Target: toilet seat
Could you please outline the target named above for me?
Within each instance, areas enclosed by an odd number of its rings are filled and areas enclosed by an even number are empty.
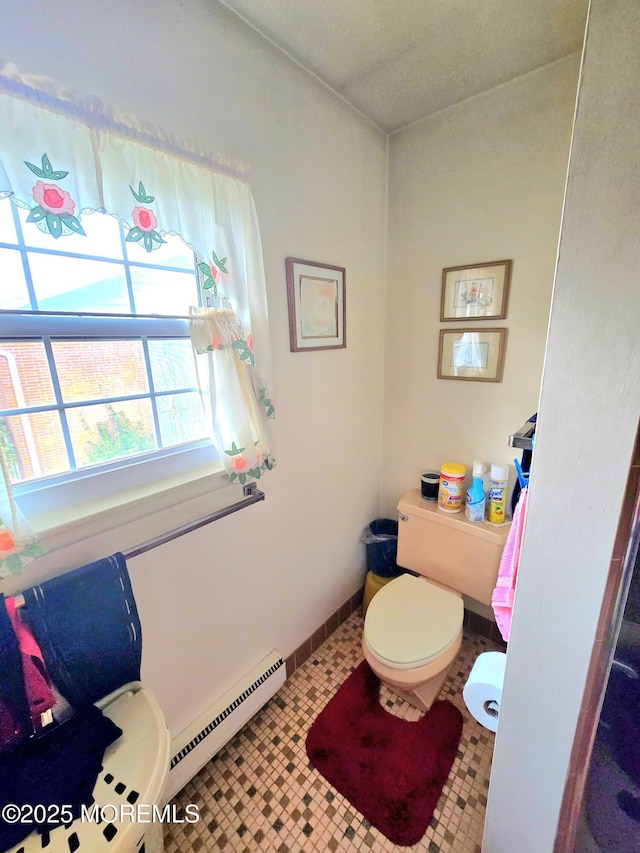
[[[440,657],[459,640],[464,614],[463,602],[460,596],[428,582],[424,579],[405,574],[384,586],[373,598],[366,613],[364,628],[364,639],[370,651],[381,663],[396,669],[410,669],[426,665]]]

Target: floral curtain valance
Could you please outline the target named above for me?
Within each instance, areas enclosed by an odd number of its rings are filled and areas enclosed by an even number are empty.
[[[156,147],[136,141],[136,130],[130,129],[130,138],[120,135],[122,125],[116,121],[117,133],[105,114],[56,100],[0,72],[0,125],[3,131],[0,152],[0,199],[11,197],[11,202],[30,211],[29,220],[58,239],[69,233],[83,233],[82,215],[101,209],[124,222],[128,240],[140,242],[149,253],[162,244],[162,233],[178,234],[210,269],[217,288],[224,278],[224,293],[231,298],[242,328],[249,333],[253,313],[266,315],[267,309],[260,237],[255,208],[248,183],[238,171],[232,177],[225,166],[220,172],[192,161],[189,150],[178,156],[173,144],[169,152],[159,136]],[[261,368],[266,374],[271,353],[264,351],[267,342],[262,342]]]
[[[246,176],[187,147],[181,148],[160,131],[155,134],[139,123],[118,121],[96,100],[54,95],[50,83],[21,77],[11,65],[0,69],[0,204],[11,204],[28,211],[27,222],[63,244],[66,234],[84,234],[85,216],[99,210],[121,221],[127,241],[137,243],[151,254],[163,244],[166,234],[179,235],[193,250],[204,279],[203,289],[215,297],[225,297],[230,308],[193,309],[192,337],[212,424],[212,437],[229,476],[241,482],[274,466],[265,420],[274,413],[265,382],[270,376],[270,355],[266,321],[267,306],[260,236],[254,204]],[[254,326],[258,325],[264,332],[256,337]]]

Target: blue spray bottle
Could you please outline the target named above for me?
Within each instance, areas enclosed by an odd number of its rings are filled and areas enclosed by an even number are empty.
[[[466,498],[465,515],[468,521],[480,523],[484,522],[485,516],[485,505],[486,497],[483,485],[483,480],[484,466],[482,462],[474,461],[473,465],[472,484],[467,493]]]

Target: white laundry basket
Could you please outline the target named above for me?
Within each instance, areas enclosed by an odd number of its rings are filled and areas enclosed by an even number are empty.
[[[153,694],[139,682],[130,682],[96,703],[112,721],[122,729],[123,734],[106,749],[102,768],[93,790],[94,804],[88,808],[88,812],[109,816],[122,806],[159,805],[169,771],[170,755],[170,736],[161,710]],[[53,830],[48,837],[33,833],[13,848],[9,853],[74,853],[77,849],[81,853],[158,853],[163,850],[163,830],[161,822],[136,822],[128,820],[116,822],[77,819],[68,827],[61,826]],[[143,809],[143,820],[152,819],[151,809]],[[112,806],[116,808],[101,811],[103,806]]]

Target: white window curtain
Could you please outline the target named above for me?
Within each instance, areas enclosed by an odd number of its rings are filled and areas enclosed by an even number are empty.
[[[209,305],[193,308],[190,326],[203,396],[210,415],[211,436],[230,479],[241,483],[258,477],[275,464],[265,422],[275,414],[265,382],[270,377],[270,349],[266,333],[255,344],[252,330],[256,324],[266,330],[267,305],[260,236],[253,199],[244,172],[214,161],[208,155],[130,118],[116,117],[113,112],[94,99],[57,91],[49,81],[21,76],[13,64],[0,68],[0,204],[11,204],[28,211],[27,224],[63,242],[66,234],[84,234],[83,220],[96,210],[112,215],[122,223],[127,241],[136,242],[151,254],[168,234],[180,236],[196,255]],[[3,555],[0,528],[0,575],[12,569],[7,560],[33,546],[33,537],[18,519],[6,473],[8,467],[5,463],[0,481],[0,512],[3,525],[15,542],[13,554]]]

